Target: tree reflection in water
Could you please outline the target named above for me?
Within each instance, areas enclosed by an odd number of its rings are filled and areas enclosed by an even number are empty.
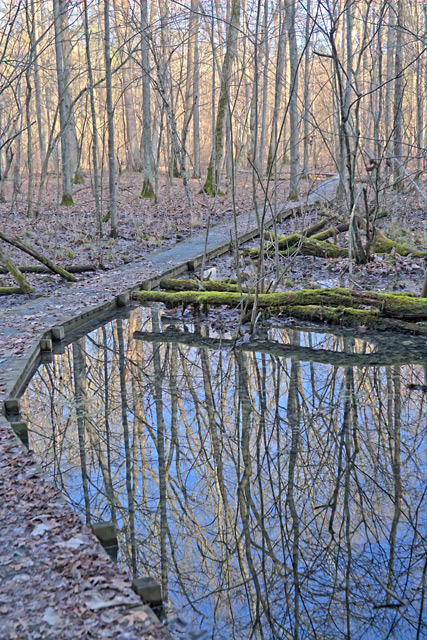
[[[425,638],[426,518],[425,473],[426,400],[424,367],[408,358],[373,357],[379,346],[356,338],[291,330],[271,330],[269,341],[233,349],[229,336],[222,336],[223,347],[209,336],[207,326],[192,328],[193,334],[166,329],[158,310],[136,309],[127,320],[115,320],[79,339],[49,364],[39,367],[22,400],[30,422],[30,445],[48,474],[86,521],[113,520],[120,530],[119,562],[131,575],[152,574],[160,580],[169,607],[194,626],[208,629],[211,638],[292,638],[347,639]]]

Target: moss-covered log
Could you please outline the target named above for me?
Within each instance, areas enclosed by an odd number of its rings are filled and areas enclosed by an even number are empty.
[[[293,246],[286,250],[282,250],[280,254],[287,256],[292,254],[297,251],[302,255],[306,255],[327,258],[339,258],[348,256],[348,250],[329,243],[325,241],[317,240],[314,238],[304,238],[300,243]]]
[[[24,292],[21,288],[15,287],[0,287],[0,296],[12,295],[17,294],[24,294]]]
[[[21,251],[29,255],[47,267],[51,271],[59,275],[65,279],[72,282],[76,282],[76,278],[66,270],[56,265],[48,258],[41,254],[33,248],[16,238],[12,238],[0,231],[0,239],[9,244],[16,247]]]
[[[331,289],[312,289],[290,292],[278,292],[270,294],[259,294],[257,300],[258,309],[280,310],[305,320],[322,320],[339,324],[347,323],[351,325],[366,324],[370,326],[377,326],[379,321],[385,318],[412,323],[427,320],[427,299],[417,298],[411,295],[378,293],[369,291],[352,291],[341,288]],[[142,291],[134,293],[133,297],[140,302],[156,301],[165,303],[167,306],[192,305],[203,307],[227,305],[238,308],[242,300],[240,293],[212,291],[187,291],[182,292]],[[247,295],[243,298],[248,309],[254,305],[255,296]]]
[[[302,238],[314,236],[320,232],[325,227],[329,220],[323,220],[301,232],[296,232],[287,236],[276,234],[277,240],[277,245],[279,249],[286,249],[299,243]],[[275,234],[267,230],[264,234],[265,238],[270,241],[264,246],[264,252],[267,254],[274,250],[275,246]],[[244,254],[254,258],[259,257],[259,248],[255,248],[251,249],[246,249]]]
[[[47,274],[51,273],[51,270],[47,267],[43,265],[21,265],[18,267],[21,273]],[[86,264],[88,265],[82,264],[84,265],[74,265],[63,267],[63,268],[70,273],[79,273],[92,272],[96,271],[96,267],[93,265]],[[8,273],[8,269],[0,267],[0,274],[4,274]]]
[[[4,270],[6,273],[10,273],[13,278],[18,286],[21,292],[28,294],[34,293],[34,288],[28,283],[25,277],[19,268],[14,263],[5,253],[0,246],[0,263],[4,264]]]
[[[204,280],[202,284],[195,280],[183,279],[162,279],[160,282],[160,288],[170,291],[198,291],[202,290],[206,291],[229,292],[239,293],[239,289],[238,285],[222,281],[208,280]],[[243,289],[242,292],[247,292],[247,289]]]
[[[402,256],[406,256],[410,254],[416,257],[421,257],[425,258],[427,255],[427,251],[417,251],[410,248],[398,242],[391,239],[386,236],[380,231],[376,231],[376,235],[373,250],[376,253],[390,253],[394,250],[398,254]]]

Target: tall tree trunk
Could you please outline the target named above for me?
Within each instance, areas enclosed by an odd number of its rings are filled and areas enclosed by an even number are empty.
[[[63,67],[65,79],[65,105],[68,123],[72,179],[74,184],[82,184],[84,181],[80,166],[81,158],[81,152],[77,132],[73,99],[71,91],[71,81],[72,47],[70,36],[70,32],[68,14],[70,0],[60,0],[63,6],[60,16],[62,33],[63,49]]]
[[[289,116],[290,124],[290,175],[289,200],[298,200],[299,196],[300,178],[299,128],[298,99],[298,52],[295,25],[296,0],[285,0],[285,7],[287,22],[289,42],[290,78]]]
[[[402,151],[403,117],[402,111],[403,103],[403,94],[404,90],[403,83],[402,45],[403,29],[403,0],[397,0],[397,13],[396,36],[395,44],[394,87],[393,122],[393,154],[396,161],[393,163],[394,183],[394,187],[400,189],[402,186],[402,180],[403,174],[401,164],[403,162]]]
[[[113,0],[115,19],[115,27],[120,53],[120,57],[123,86],[124,116],[125,114],[125,132],[126,166],[131,171],[141,171],[142,167],[140,155],[140,150],[137,133],[135,109],[132,93],[133,76],[131,66],[132,46],[133,40],[129,28],[131,18],[131,14],[129,4],[129,0],[121,1]]]
[[[284,78],[285,53],[286,33],[286,25],[283,16],[283,11],[282,0],[279,0],[278,9],[278,28],[279,30],[277,42],[275,83],[274,102],[271,130],[269,149],[267,163],[267,172],[271,173],[272,168],[277,158],[277,151],[279,135],[278,128],[278,122]]]
[[[194,172],[193,175],[196,179],[201,177],[200,152],[200,124],[199,101],[199,47],[198,42],[199,20],[197,12],[198,10],[198,0],[191,0],[191,19],[193,20],[192,29],[194,33],[194,53],[193,76],[193,168]]]
[[[70,144],[69,125],[67,107],[67,93],[66,76],[64,68],[64,55],[62,25],[62,13],[65,9],[65,3],[60,0],[53,0],[55,39],[56,64],[59,101],[60,127],[61,151],[62,181],[62,196],[61,205],[68,206],[74,204],[73,198],[72,183],[71,146]]]
[[[215,150],[212,152],[208,168],[206,180],[203,189],[207,195],[215,195],[217,192],[223,154],[225,126],[227,106],[229,98],[229,89],[233,62],[236,52],[238,31],[240,22],[240,0],[233,0],[230,22],[228,26],[227,41],[221,76],[220,94],[217,113],[214,137],[215,145]]]
[[[112,87],[112,71],[110,47],[110,0],[104,0],[104,50],[105,66],[107,109],[108,137],[108,157],[109,179],[109,189],[110,221],[111,229],[110,233],[111,237],[116,238],[118,233],[117,228],[117,193],[116,174],[115,151],[115,140],[114,117]]]
[[[304,90],[303,107],[304,111],[303,122],[304,131],[303,152],[303,176],[307,179],[309,175],[309,129],[310,107],[310,92],[309,88],[310,68],[310,52],[311,48],[310,43],[311,7],[311,0],[307,0],[306,11],[305,34],[304,79]]]
[[[42,99],[40,77],[39,60],[37,44],[38,37],[37,24],[37,18],[34,4],[34,0],[30,0],[30,8],[32,27],[30,31],[31,47],[33,54],[33,60],[32,65],[34,76],[34,83],[38,134],[39,142],[39,155],[40,153],[39,166],[41,171],[41,166],[46,150],[46,145],[45,134],[43,126],[42,109]]]
[[[142,76],[142,87],[143,101],[142,105],[143,119],[143,129],[142,136],[144,165],[143,170],[143,185],[141,193],[141,197],[148,198],[155,198],[153,186],[153,163],[151,125],[151,102],[150,87],[149,64],[149,33],[147,0],[141,0],[140,9],[141,31],[141,54]]]
[[[100,182],[98,163],[98,137],[96,113],[94,90],[94,83],[92,65],[91,61],[90,42],[88,12],[87,0],[84,0],[84,21],[86,58],[89,82],[89,93],[91,110],[92,128],[92,158],[94,178],[94,192],[96,215],[96,221],[98,234],[102,236],[102,214],[101,205]]]

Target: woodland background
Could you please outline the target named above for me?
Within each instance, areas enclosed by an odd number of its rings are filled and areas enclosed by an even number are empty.
[[[186,214],[190,219],[201,188],[206,195],[236,194],[243,175],[254,206],[274,202],[281,178],[287,177],[287,198],[296,200],[307,187],[307,177],[330,172],[340,175],[339,192],[345,212],[350,213],[358,198],[356,185],[362,178],[368,185],[371,204],[379,210],[388,188],[423,194],[426,164],[426,2],[414,0],[242,0],[227,1],[109,0],[102,2],[14,0],[0,7],[0,199],[7,202],[9,212],[26,210],[28,219],[43,215],[45,188],[56,190],[56,214],[62,216],[60,205],[72,205],[80,183],[85,182],[86,218],[95,234],[117,236],[120,223],[117,201],[121,177],[125,171],[138,173],[132,184],[142,196],[161,200],[164,183],[182,180],[186,201]]]

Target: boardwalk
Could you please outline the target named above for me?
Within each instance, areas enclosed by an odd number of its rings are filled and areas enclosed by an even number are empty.
[[[1,638],[116,638],[120,640],[161,637],[162,633],[150,622],[149,612],[133,592],[127,579],[119,573],[90,531],[65,503],[56,490],[39,469],[32,456],[18,441],[6,419],[0,414],[0,619]],[[205,249],[209,259],[229,250],[230,238],[234,233],[234,223],[211,228],[207,242],[205,235],[194,236],[169,249],[157,252],[143,261],[98,274],[87,280],[62,288],[49,297],[38,298],[9,312],[0,313],[0,401],[14,397],[40,355],[40,340],[55,325],[67,331],[102,311],[111,311],[124,301],[118,297],[143,283],[148,287],[154,286],[161,277],[185,272],[189,266],[198,267]],[[320,185],[306,201],[283,206],[279,214],[285,216],[300,208],[332,197],[336,187],[336,178]],[[257,234],[256,215],[252,212],[238,217],[239,243]],[[272,223],[268,215],[265,227]]]

